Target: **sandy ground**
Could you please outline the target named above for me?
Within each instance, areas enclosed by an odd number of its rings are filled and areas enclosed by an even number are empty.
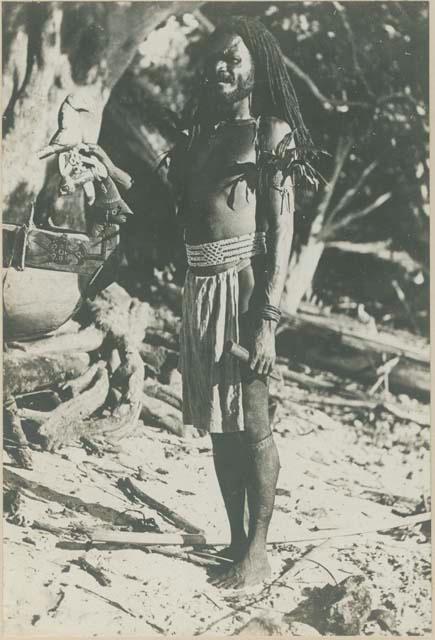
[[[413,635],[430,634],[431,616],[430,589],[430,543],[419,526],[316,541],[270,546],[273,581],[252,592],[236,594],[219,590],[208,583],[207,568],[183,559],[132,548],[65,549],[57,546],[61,537],[32,527],[33,520],[63,528],[108,526],[85,512],[72,509],[68,502],[49,499],[41,490],[21,490],[20,515],[25,516],[24,526],[3,520],[4,550],[4,633],[58,636],[69,634],[88,638],[109,635],[224,635],[236,633],[258,614],[278,619],[298,606],[309,589],[336,583],[352,575],[363,575],[371,597],[371,609],[381,609],[387,617],[390,633],[377,622],[366,622],[362,633]],[[326,416],[310,409],[308,392],[291,385],[272,388],[278,406],[273,423],[282,466],[270,538],[294,540],[319,529],[376,529],[393,517],[394,511],[407,511],[402,505],[416,503],[430,492],[429,429],[385,414],[371,416],[366,410],[358,413],[340,408]],[[213,536],[228,537],[225,515],[215,476],[208,436],[182,439],[141,424],[135,436],[122,440],[117,451],[105,453],[103,457],[88,454],[81,446],[67,446],[55,454],[34,452],[34,471],[19,470],[5,457],[5,468],[46,488],[121,511],[134,508],[156,521],[162,531],[176,531],[155,512],[140,504],[132,504],[117,487],[119,477],[140,477],[138,484],[149,494],[181,514]],[[102,569],[110,584],[102,587],[94,577],[70,561],[81,557]],[[311,620],[312,629],[300,625],[295,633],[314,633],[317,621]],[[299,560],[314,545],[308,560]],[[294,400],[298,403],[299,415],[295,416]]]

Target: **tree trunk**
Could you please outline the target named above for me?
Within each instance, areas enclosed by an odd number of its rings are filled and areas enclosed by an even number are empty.
[[[300,253],[296,259],[291,262],[288,276],[286,282],[281,304],[282,311],[292,315],[296,313],[301,302],[306,292],[310,290],[317,268],[325,247],[325,243],[317,240],[311,235],[307,244],[302,247]]]
[[[309,232],[307,243],[303,245],[297,257],[293,254],[290,264],[288,276],[285,287],[281,304],[283,311],[291,315],[295,314],[304,295],[311,287],[312,282],[325,247],[325,242],[321,235],[322,230],[329,211],[332,198],[344,164],[351,149],[353,141],[351,137],[341,137],[338,142],[337,148],[334,160],[334,167],[332,175],[325,188]]]
[[[43,355],[37,354],[28,354],[21,352],[14,351],[3,355],[3,392],[5,396],[15,396],[65,382],[80,375],[88,368],[90,359],[88,353],[56,353]]]
[[[93,106],[96,115],[89,127],[89,141],[96,141],[100,128],[102,112],[112,89],[131,61],[139,44],[163,21],[174,13],[187,11],[199,3],[175,1],[119,3],[91,2],[7,3],[3,8],[3,103],[5,107],[3,115],[3,221],[21,224],[27,222],[32,201],[37,198],[37,218],[54,216],[56,223],[78,230],[85,230],[83,197],[57,199],[57,180],[53,160],[40,161],[35,153],[47,144],[56,129],[58,108],[67,94],[78,92]]]

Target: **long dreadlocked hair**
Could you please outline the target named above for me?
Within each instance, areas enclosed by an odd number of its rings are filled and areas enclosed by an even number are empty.
[[[235,34],[240,36],[251,54],[254,65],[255,80],[252,94],[251,109],[253,118],[272,116],[287,122],[291,128],[291,133],[282,140],[274,153],[262,151],[261,132],[257,140],[259,180],[260,188],[268,183],[270,177],[278,168],[284,176],[292,175],[298,183],[316,187],[323,178],[309,161],[317,157],[319,153],[304,122],[295,90],[287,69],[284,57],[278,42],[273,35],[258,18],[242,16],[232,16],[221,21],[211,37],[217,37],[222,34]],[[204,86],[200,84],[197,93],[187,106],[184,116],[184,125],[188,132],[187,149],[191,148],[195,140],[201,132],[211,127],[212,105],[209,104]]]
[[[314,146],[311,136],[304,122],[297,97],[285,63],[284,57],[278,42],[274,36],[258,18],[235,16],[223,20],[218,26],[215,32],[216,36],[225,33],[233,33],[240,36],[248,49],[254,62],[255,76],[255,82],[252,97],[251,109],[253,117],[266,116],[274,116],[287,122],[295,134],[296,147],[308,150]]]

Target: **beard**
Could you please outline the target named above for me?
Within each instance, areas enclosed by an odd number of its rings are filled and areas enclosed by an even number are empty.
[[[254,86],[254,72],[253,69],[247,78],[238,78],[235,86],[228,91],[225,90],[225,84],[222,88],[218,83],[209,84],[207,90],[207,95],[209,103],[214,108],[220,110],[244,99],[252,93]]]

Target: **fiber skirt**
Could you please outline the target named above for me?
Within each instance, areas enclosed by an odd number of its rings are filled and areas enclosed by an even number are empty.
[[[242,400],[241,372],[239,362],[236,358],[224,351],[225,343],[230,340],[238,342],[240,338],[239,315],[239,285],[238,272],[241,268],[237,266],[212,276],[198,276],[187,270],[183,293],[182,322],[180,337],[180,367],[183,385],[183,423],[194,425],[196,428],[215,433],[244,431]]]

